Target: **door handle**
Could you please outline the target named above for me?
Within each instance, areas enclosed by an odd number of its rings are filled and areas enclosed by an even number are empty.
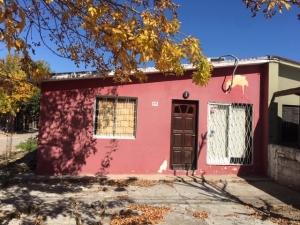
[[[195,137],[197,135],[193,134],[192,137]]]

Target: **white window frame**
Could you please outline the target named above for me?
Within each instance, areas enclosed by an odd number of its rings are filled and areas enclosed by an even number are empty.
[[[94,108],[93,129],[93,137],[99,139],[127,139],[132,140],[136,139],[137,131],[137,107],[138,99],[135,97],[114,96],[97,96],[95,97]],[[97,125],[96,120],[97,122],[97,103],[99,99],[113,99],[115,100],[115,104],[120,100],[118,99],[135,101],[134,110],[134,134],[132,137],[128,136],[109,135],[100,135],[96,134]],[[116,125],[114,121],[114,129],[116,129]]]

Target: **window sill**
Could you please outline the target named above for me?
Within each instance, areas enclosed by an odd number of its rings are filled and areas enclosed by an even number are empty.
[[[207,160],[207,165],[214,166],[252,166],[253,164],[253,162],[252,162],[248,164],[244,163],[246,164],[240,163],[230,163],[230,158],[220,158],[218,159],[213,160],[215,159],[213,159]]]
[[[98,139],[115,139],[130,140],[134,140],[137,138],[135,137],[127,137],[113,136],[105,136],[97,135],[93,135],[93,138]]]

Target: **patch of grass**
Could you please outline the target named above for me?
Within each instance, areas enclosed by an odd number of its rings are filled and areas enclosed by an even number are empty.
[[[30,152],[36,150],[38,147],[37,138],[28,138],[25,142],[21,142],[15,147],[18,149],[20,149],[24,151]]]

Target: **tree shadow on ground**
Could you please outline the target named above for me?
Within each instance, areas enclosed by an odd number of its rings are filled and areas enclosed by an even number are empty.
[[[50,219],[51,223],[61,223],[65,220],[75,220],[79,218],[84,224],[94,224],[98,222],[105,216],[112,216],[122,208],[132,201],[121,193],[127,189],[116,191],[116,188],[127,185],[131,180],[122,181],[112,181],[108,182],[106,179],[102,179],[97,183],[81,182],[71,182],[67,180],[60,180],[48,180],[24,183],[13,183],[0,190],[1,199],[0,216],[0,224],[8,224],[12,219],[16,219],[25,223],[31,221],[31,223],[40,216],[45,220]]]
[[[95,183],[103,187],[103,185],[113,185],[118,188],[127,185],[120,182],[110,182],[102,176],[108,174],[108,169],[111,165],[113,153],[117,151],[118,141],[113,138],[108,145],[102,149],[96,148],[97,140],[93,136],[94,108],[95,96],[101,94],[102,88],[92,88],[98,85],[92,84],[84,84],[90,88],[84,88],[81,84],[73,86],[71,85],[70,89],[56,87],[51,91],[43,90],[40,116],[39,145],[36,167],[37,174],[48,175],[76,175],[81,173],[83,166],[87,164],[87,158],[95,154],[99,151],[103,151],[104,155],[103,159],[98,159],[96,167],[99,168],[98,176],[65,176],[65,180],[62,176],[45,177],[39,175],[37,179],[30,179],[34,170],[34,165],[31,165],[32,171],[21,175],[25,177],[26,183],[23,183],[24,179],[16,179],[1,189],[1,196],[5,196],[1,203],[7,207],[5,208],[0,207],[0,213],[6,214],[2,218],[0,224],[6,224],[12,219],[26,214],[30,214],[29,219],[33,219],[39,215],[43,215],[43,218],[64,219],[59,216],[75,218],[79,214],[85,224],[91,224],[100,220],[101,210],[99,212],[91,207],[90,203],[97,201],[103,201],[103,196],[98,195],[99,191],[93,189],[94,193],[89,193]],[[112,208],[124,205],[127,200],[123,198],[114,197],[109,200],[107,206]],[[107,88],[101,95],[107,95],[118,96],[117,86]],[[27,155],[10,166],[21,164],[29,160]],[[114,193],[122,193],[120,189]],[[110,149],[105,153],[103,150]],[[26,223],[27,218],[23,219]],[[30,213],[27,211],[35,211]],[[62,223],[61,219],[58,223]]]
[[[192,180],[192,183],[191,181],[187,181],[183,178],[179,176],[176,176],[176,180],[180,182],[183,185],[187,187],[191,187],[199,190],[200,191],[198,193],[200,198],[201,196],[216,200],[216,201],[225,202],[235,202],[236,204],[236,200],[230,198],[226,193],[212,185],[206,182],[205,179],[199,179],[199,177],[193,176],[187,176],[188,178]]]
[[[263,205],[258,207],[258,206],[242,200],[241,198],[231,194],[228,190],[228,182],[223,180],[217,181],[207,181],[204,177],[204,173],[201,177],[191,176],[187,176],[193,180],[193,181],[202,185],[201,189],[205,190],[211,193],[215,197],[226,196],[226,201],[231,201],[251,208],[255,210],[263,221],[268,218],[273,218],[281,220],[289,221],[300,222],[300,219],[294,219],[292,214],[287,214],[273,207],[268,201],[258,197],[256,199],[261,201]],[[249,181],[248,185],[249,184],[254,186],[265,192],[282,201],[286,204],[285,208],[290,212],[294,208],[299,209],[299,200],[300,195],[296,192],[283,187],[276,186],[276,188],[272,187],[273,182],[268,181],[270,185],[266,185],[262,182]],[[200,188],[189,182],[185,182],[187,185],[198,188]],[[285,195],[285,199],[289,198],[287,195],[291,196],[290,201],[286,201],[281,197]],[[300,215],[300,211],[296,210],[299,216]],[[297,203],[296,205],[291,203]],[[278,207],[282,209],[282,207]]]
[[[0,156],[0,172],[1,176],[0,183],[0,187],[5,186],[8,184],[11,178],[20,173],[27,172],[31,172],[35,171],[36,167],[36,160],[37,150],[36,150],[28,152],[24,151],[15,151],[11,152],[9,157],[9,161],[7,161],[5,154],[1,155]]]

